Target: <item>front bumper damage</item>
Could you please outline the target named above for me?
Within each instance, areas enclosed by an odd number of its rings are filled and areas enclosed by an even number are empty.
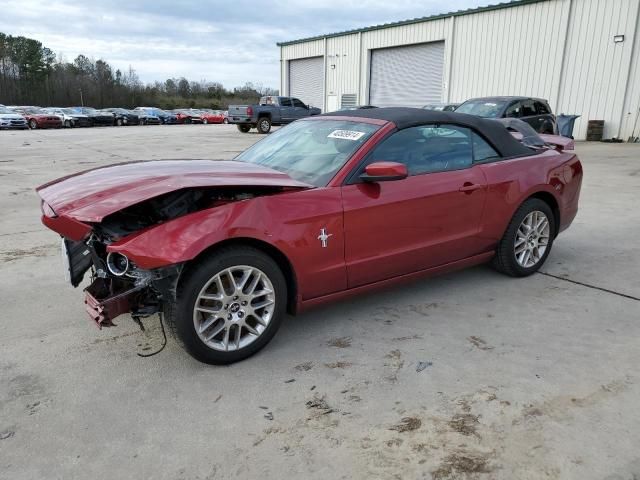
[[[85,308],[88,315],[96,324],[98,328],[115,326],[114,319],[123,314],[130,312],[135,308],[137,303],[136,298],[148,285],[138,285],[128,289],[124,288],[118,288],[113,280],[104,278],[96,278],[85,290]]]
[[[163,302],[175,299],[175,287],[183,265],[178,264],[156,269],[141,269],[120,254],[112,254],[120,257],[121,265],[116,264],[106,251],[106,245],[92,236],[86,241],[74,241],[63,238],[62,245],[67,277],[74,286],[78,286],[88,270],[91,274],[91,284],[84,289],[85,297],[84,301],[87,314],[98,328],[115,326],[114,320],[121,315],[129,313],[138,324],[140,319],[163,311]],[[120,266],[124,266],[120,271],[116,268]]]

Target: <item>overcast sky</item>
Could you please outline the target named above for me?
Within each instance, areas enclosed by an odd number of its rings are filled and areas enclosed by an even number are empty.
[[[260,82],[265,86],[279,88],[279,50],[274,43],[279,42],[484,5],[498,2],[487,0],[294,0],[170,0],[19,0],[0,0],[0,32],[35,38],[70,62],[79,54],[108,61],[112,66],[125,70],[131,65],[144,82],[184,76],[192,80],[219,81],[229,88],[241,85],[247,81]]]

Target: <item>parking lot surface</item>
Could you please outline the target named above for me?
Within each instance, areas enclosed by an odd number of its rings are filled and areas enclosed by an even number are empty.
[[[38,199],[32,188],[48,180],[83,169],[129,160],[184,158],[228,159],[262,137],[257,134],[240,134],[233,125],[111,128],[55,131],[0,132],[0,419],[0,478],[13,480],[41,478],[268,479],[296,478],[323,479],[356,478],[631,479],[640,477],[640,300],[640,257],[640,146],[578,143],[585,172],[580,211],[572,227],[557,239],[543,272],[524,279],[511,279],[484,266],[345,301],[287,319],[273,341],[257,356],[225,368],[196,363],[170,338],[166,350],[145,359],[137,355],[155,352],[163,341],[156,317],[147,320],[145,334],[126,316],[119,319],[117,327],[97,331],[84,314],[82,291],[64,283],[58,237],[40,224]],[[590,288],[566,280],[590,284],[612,292]]]

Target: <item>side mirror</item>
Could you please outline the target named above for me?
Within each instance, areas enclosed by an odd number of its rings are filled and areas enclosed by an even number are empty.
[[[375,182],[399,180],[406,179],[408,176],[407,166],[401,163],[383,161],[379,161],[368,165],[365,169],[365,173],[360,176],[360,179],[366,182]]]

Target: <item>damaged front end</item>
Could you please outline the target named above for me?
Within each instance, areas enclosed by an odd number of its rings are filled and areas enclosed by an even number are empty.
[[[177,265],[151,270],[138,269],[126,256],[119,253],[107,253],[105,244],[93,233],[88,240],[78,242],[67,239],[62,240],[67,278],[75,288],[81,283],[87,271],[91,273],[91,284],[84,289],[86,312],[99,328],[115,325],[114,321],[118,316],[128,313],[136,320],[161,312],[163,302],[175,296],[175,286],[183,265]]]
[[[191,213],[261,196],[283,192],[281,187],[223,187],[219,188],[196,188],[184,189],[157,196],[116,211],[106,216],[98,222],[79,222],[66,216],[58,216],[43,200],[42,211],[45,224],[62,235],[63,256],[67,280],[75,287],[81,284],[87,272],[91,274],[91,284],[85,288],[85,307],[89,316],[99,328],[115,325],[114,320],[122,314],[129,313],[139,323],[140,319],[163,311],[163,304],[175,299],[177,282],[184,265],[182,263],[150,269],[141,268],[123,253],[109,250],[109,246],[141,232],[158,226]],[[149,244],[149,251],[155,247]]]

